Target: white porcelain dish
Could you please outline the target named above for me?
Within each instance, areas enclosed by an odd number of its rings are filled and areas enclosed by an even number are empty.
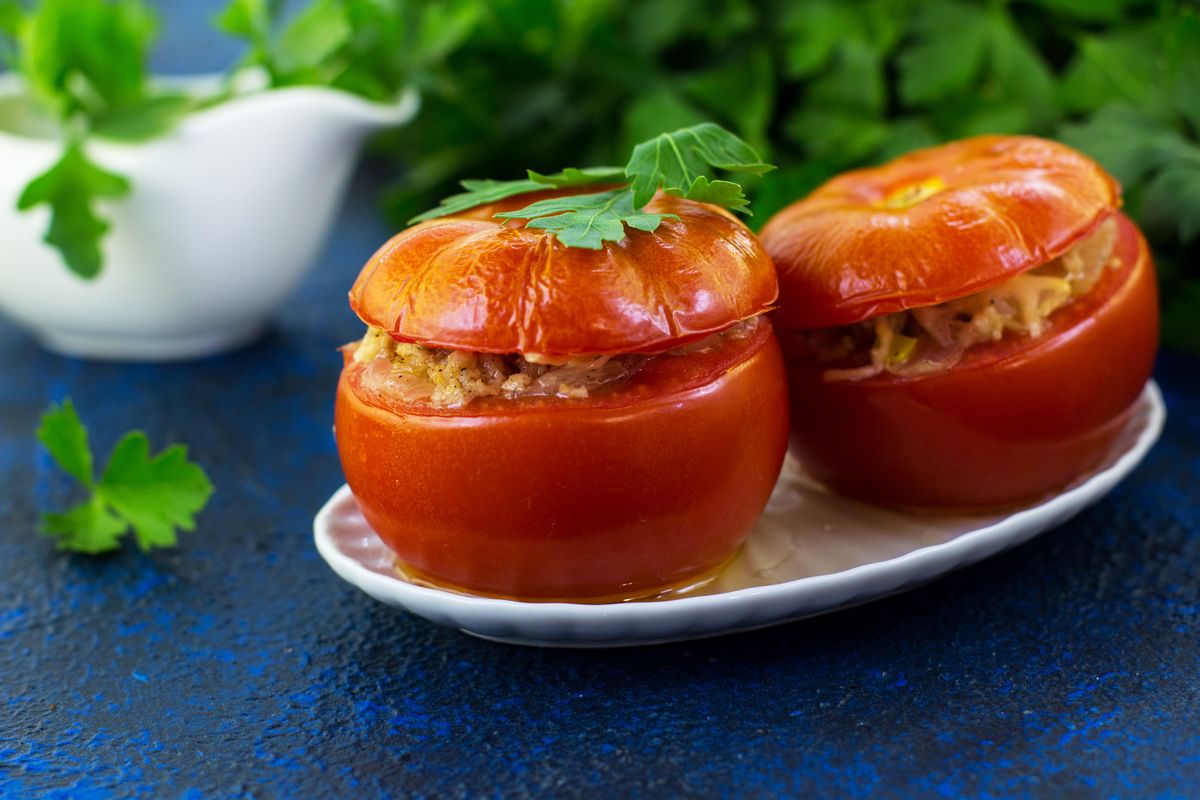
[[[419,98],[411,89],[393,103],[378,104],[338,90],[308,86],[246,93],[187,116],[167,135],[134,145],[103,141],[89,142],[88,153],[100,164],[131,179],[129,195],[99,204],[100,213],[113,224],[102,245],[105,266],[96,280],[84,281],[68,271],[57,252],[43,242],[50,215],[45,206],[18,213],[15,202],[26,184],[61,157],[57,132],[29,113],[21,82],[14,75],[1,75],[0,88],[0,312],[37,336],[47,348],[66,355],[125,360],[163,360],[200,357],[252,340],[313,264],[328,234],[364,140],[378,130],[406,123],[416,112]],[[211,75],[171,81],[182,90],[208,96],[219,84]]]
[[[614,647],[684,640],[765,627],[852,606],[915,586],[1025,542],[1100,500],[1141,461],[1161,433],[1166,411],[1157,386],[1149,381],[1122,435],[1103,464],[1069,488],[1041,503],[1003,515],[950,516],[914,514],[876,508],[833,495],[807,479],[789,458],[769,505],[737,558],[713,582],[691,594],[661,600],[600,605],[521,602],[480,597],[414,585],[397,572],[391,553],[365,522],[348,487],[341,488],[317,514],[314,524],[317,549],[337,574],[378,600],[477,636],[523,645],[577,647]]]

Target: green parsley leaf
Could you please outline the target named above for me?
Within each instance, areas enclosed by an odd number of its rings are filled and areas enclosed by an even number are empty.
[[[353,32],[342,4],[336,0],[316,0],[301,11],[283,31],[278,40],[275,51],[275,65],[283,73],[292,73],[314,68],[329,58],[349,41]]]
[[[647,204],[658,189],[675,190],[687,198],[686,191],[694,185],[698,176],[706,175],[709,167],[730,171],[760,175],[772,169],[771,165],[762,162],[757,152],[737,136],[712,123],[704,123],[664,134],[636,145],[624,172],[632,181],[634,206],[640,208]]]
[[[1200,147],[1194,151],[1193,161],[1173,163],[1161,169],[1147,185],[1141,207],[1141,213],[1146,225],[1153,230],[1174,230],[1181,242],[1188,242],[1200,235]]]
[[[709,122],[659,135],[635,146],[628,165],[622,170],[614,167],[567,168],[551,175],[528,171],[528,180],[506,181],[462,181],[465,192],[448,197],[436,208],[410,219],[410,224],[458,212],[501,199],[535,191],[618,181],[625,176],[634,182],[608,191],[545,199],[518,210],[496,214],[500,218],[530,220],[526,226],[550,231],[567,246],[599,250],[606,241],[622,241],[626,226],[651,233],[669,216],[641,211],[660,186],[670,195],[715,204],[749,214],[748,201],[740,184],[709,178],[708,167],[760,175],[774,168],[760,161],[756,151],[735,135]],[[646,198],[640,202],[637,193],[639,185]]]
[[[18,200],[17,208],[23,211],[41,205],[49,206],[52,220],[43,240],[60,251],[68,268],[82,278],[91,279],[99,273],[102,263],[100,241],[110,225],[95,212],[94,205],[99,198],[122,196],[129,191],[129,182],[124,177],[108,171],[91,162],[78,141],[69,142],[63,156],[54,166],[27,185]]]
[[[145,65],[150,42],[156,30],[156,18],[140,0],[41,0],[26,17],[19,33],[21,72],[34,94],[65,121],[80,112],[95,120],[142,99],[146,91]]]
[[[850,40],[835,48],[836,55],[827,73],[812,82],[809,89],[814,104],[823,108],[833,108],[877,117],[883,112],[887,101],[887,90],[882,61],[878,53],[865,42]]]
[[[1105,36],[1086,34],[1080,35],[1076,52],[1060,79],[1057,93],[1063,106],[1071,111],[1091,111],[1113,101],[1123,100],[1144,110],[1157,112],[1164,103],[1159,97],[1159,85],[1162,80],[1159,69],[1162,58],[1163,41],[1166,31],[1162,25],[1149,24],[1120,30]]]
[[[52,405],[43,417],[37,436],[56,463],[88,490],[90,498],[64,512],[46,512],[42,518],[42,532],[56,538],[58,549],[94,554],[117,549],[122,536],[132,527],[139,546],[143,550],[177,544],[176,529],[194,530],[194,517],[207,502],[214,490],[203,470],[187,460],[185,446],[175,445],[154,456],[150,455],[148,441],[143,433],[135,431],[124,435],[114,449],[100,482],[95,481],[87,432],[69,398],[60,405]]]
[[[551,189],[615,181],[623,182],[623,170],[615,167],[591,167],[582,169],[567,168],[557,173],[541,174],[528,169],[528,180],[499,181],[493,180],[464,180],[459,183],[468,191],[444,198],[438,207],[411,218],[409,224],[445,216],[521,194]]]
[[[978,76],[982,68],[988,43],[989,23],[987,11],[979,6],[940,1],[921,4],[912,22],[912,32],[916,42],[899,56],[899,93],[904,102],[913,105],[927,105],[945,99],[969,86]]]
[[[11,37],[17,37],[25,17],[25,13],[18,0],[0,0],[0,35]]]
[[[527,171],[529,179],[547,187],[562,188],[604,182],[617,182],[624,183],[624,169],[617,167],[589,167],[581,169],[567,168],[557,173],[547,174],[541,174],[531,170]]]
[[[601,249],[605,241],[617,242],[625,238],[625,226],[648,232],[654,232],[665,218],[678,219],[675,215],[647,214],[635,210],[632,194],[627,187],[604,192],[552,198],[536,202],[520,210],[498,213],[497,217],[508,219],[528,219],[527,227],[549,230],[566,246],[597,250]]]
[[[758,144],[765,141],[774,106],[775,86],[775,70],[770,51],[755,47],[749,54],[741,54],[714,68],[695,73],[683,80],[682,84],[687,93],[713,114],[728,122],[742,135]],[[656,129],[661,131],[665,126],[660,119]]]
[[[990,67],[992,79],[1006,96],[1019,100],[1031,128],[1041,129],[1057,117],[1053,76],[1045,60],[1024,38],[1008,15],[998,12],[994,15],[990,36]]]
[[[1190,122],[1194,130],[1200,131],[1200,13],[1195,9],[1186,9],[1180,13],[1176,23],[1172,26],[1168,45],[1170,60],[1170,71],[1171,97],[1178,112]]]
[[[1126,6],[1130,5],[1130,0],[1036,0],[1036,4],[1051,12],[1055,12],[1068,16],[1072,16],[1080,20],[1091,22],[1113,21],[1119,18]]]
[[[474,30],[486,6],[472,0],[454,0],[450,1],[421,3],[418,33],[412,50],[413,60],[419,63],[440,61],[462,44]],[[365,5],[376,5],[376,0],[359,0]]]
[[[513,196],[546,189],[548,186],[533,180],[498,181],[494,180],[468,180],[459,182],[466,191],[444,198],[437,207],[411,218],[407,223],[412,224],[453,214]]]
[[[85,486],[91,488],[93,484],[93,463],[86,429],[81,422],[71,400],[67,398],[61,405],[52,405],[50,409],[42,418],[37,437],[61,468]]]
[[[218,28],[229,35],[265,44],[270,32],[271,18],[268,0],[233,0],[215,17],[215,23]]]
[[[190,101],[175,94],[159,92],[150,85],[146,67],[150,45],[157,28],[156,17],[144,0],[40,0],[23,11],[8,0],[0,0],[0,27],[12,34],[16,47],[15,65],[41,115],[52,116],[63,132],[64,152],[58,163],[29,183],[18,200],[18,210],[48,205],[52,219],[44,241],[59,250],[68,269],[83,278],[96,277],[102,266],[101,240],[110,227],[94,210],[96,199],[124,195],[130,188],[125,178],[103,170],[87,158],[83,144],[92,133],[125,141],[141,140],[166,132],[191,106]]]
[[[182,95],[159,95],[122,109],[108,116],[94,128],[94,132],[98,137],[127,142],[145,141],[161,135],[173,128],[178,121],[196,106],[196,99]]]
[[[854,12],[842,4],[826,0],[810,0],[810,2],[789,4],[782,22],[785,44],[785,66],[788,76],[794,78],[807,78],[816,73],[829,62],[838,43],[844,39],[846,31],[852,28]]]
[[[698,175],[687,190],[671,189],[666,190],[668,194],[717,205],[750,215],[749,200],[743,192],[741,185],[733,182],[721,180],[709,180],[705,175]]]
[[[118,549],[121,536],[128,530],[128,524],[111,511],[99,495],[94,495],[90,499],[62,513],[50,512],[43,514],[41,532],[57,539],[58,550],[96,554]]]
[[[187,447],[177,444],[165,449],[156,456],[150,456],[148,438],[142,432],[132,432],[125,435],[114,448],[98,487],[99,494],[119,514],[133,526],[139,547],[143,550],[177,544],[175,528],[187,531],[194,530],[194,515],[204,507],[213,489],[203,470],[187,460]]]

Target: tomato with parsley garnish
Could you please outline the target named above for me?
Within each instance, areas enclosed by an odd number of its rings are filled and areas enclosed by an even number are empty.
[[[759,240],[724,208],[659,194],[643,210],[664,216],[654,231],[636,230],[597,249],[569,247],[546,231],[494,216],[544,199],[571,198],[571,189],[514,198],[423,222],[394,237],[371,258],[351,292],[351,306],[369,328],[363,340],[347,347],[336,403],[336,437],[347,480],[369,524],[396,553],[401,568],[414,579],[475,593],[536,600],[618,600],[648,596],[703,579],[730,559],[762,510],[778,476],[787,443],[786,381],[779,347],[766,316],[778,293],[774,270]]]

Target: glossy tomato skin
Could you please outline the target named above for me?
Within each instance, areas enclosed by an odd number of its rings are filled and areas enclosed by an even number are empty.
[[[763,509],[777,478],[788,442],[786,383],[778,341],[765,324],[732,364],[694,357],[663,357],[630,395],[590,400],[526,400],[487,403],[468,414],[401,408],[366,396],[356,381],[355,365],[348,364],[339,383],[335,416],[336,437],[346,477],[369,523],[410,570],[435,582],[486,594],[531,599],[616,599],[643,596],[717,568],[734,553]]]
[[[535,201],[595,190],[587,186],[521,196],[418,224],[396,235],[370,258],[350,292],[350,305],[363,321],[405,341],[441,348],[493,353],[521,352],[555,356],[665,351],[691,339],[703,337],[768,311],[778,296],[777,272],[761,241],[733,214],[723,208],[659,193],[646,207],[647,212],[666,215],[654,233],[629,229],[625,238],[596,250],[566,246],[547,230],[525,226],[523,221],[496,219],[495,212],[518,210]]]
[[[971,349],[963,361],[943,373],[904,378],[885,374],[862,381],[825,382],[821,377],[828,365],[816,362],[796,334],[781,334],[788,360],[793,422],[792,448],[808,472],[841,492],[873,502],[917,508],[989,508],[1010,506],[1041,497],[1063,487],[1097,464],[1109,449],[1152,370],[1158,332],[1158,305],[1153,265],[1144,238],[1129,219],[1120,214],[1117,250],[1122,266],[1109,272],[1091,292],[1052,316],[1052,330],[1038,338],[1015,337]]]
[[[882,165],[841,174],[770,218],[760,236],[777,269],[780,291],[776,323],[784,329],[840,326],[913,307],[931,305],[987,288],[1057,257],[1091,233],[1120,206],[1119,185],[1099,164],[1061,143],[1029,136],[985,136],[966,139],[913,152]]]

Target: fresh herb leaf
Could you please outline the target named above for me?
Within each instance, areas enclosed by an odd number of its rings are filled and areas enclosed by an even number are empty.
[[[529,179],[546,187],[561,188],[604,182],[616,182],[625,183],[624,169],[617,167],[589,167],[581,169],[567,168],[557,173],[547,174],[541,174],[531,170],[527,171]]]
[[[810,2],[791,4],[782,22],[785,45],[785,68],[790,78],[806,78],[815,74],[829,62],[838,43],[845,39],[845,32],[853,26],[853,12],[842,4],[824,0],[810,0]]]
[[[1193,161],[1173,163],[1160,170],[1146,187],[1141,207],[1141,212],[1146,224],[1151,230],[1176,233],[1180,242],[1189,242],[1200,235],[1200,149],[1196,149]]]
[[[536,202],[522,209],[495,214],[500,218],[529,220],[527,227],[549,230],[566,246],[597,250],[601,249],[605,241],[619,242],[625,238],[625,226],[648,232],[654,232],[664,219],[677,219],[676,215],[650,214],[638,211],[634,208],[633,197],[629,189],[625,187],[604,192],[552,198]]]
[[[194,530],[194,517],[207,503],[213,488],[203,470],[188,460],[186,448],[181,445],[170,446],[155,456],[150,455],[148,440],[144,434],[136,431],[125,434],[114,448],[105,471],[98,482],[94,479],[93,462],[86,430],[69,398],[60,405],[52,405],[43,417],[37,436],[56,463],[88,490],[90,498],[64,512],[49,512],[42,516],[42,532],[56,538],[58,549],[94,554],[117,549],[122,536],[132,527],[139,547],[143,550],[174,545],[177,541],[176,530]]]
[[[218,29],[234,37],[245,39],[258,46],[266,47],[270,34],[272,20],[267,0],[233,0],[216,16],[215,23]]]
[[[445,197],[437,207],[411,218],[408,222],[412,224],[457,213],[506,198],[549,188],[547,185],[531,180],[498,181],[494,180],[468,180],[460,181],[462,187],[468,191]]]
[[[617,242],[625,237],[625,226],[652,233],[668,215],[645,213],[642,209],[660,187],[668,194],[749,213],[749,202],[740,184],[708,177],[709,167],[732,171],[761,174],[774,168],[760,161],[756,151],[739,138],[713,123],[704,123],[654,137],[637,145],[625,169],[611,167],[567,168],[554,174],[541,174],[530,170],[525,181],[462,181],[467,191],[444,199],[439,207],[411,219],[409,224],[446,215],[506,198],[534,191],[620,181],[623,186],[608,191],[544,199],[519,210],[495,214],[498,218],[530,220],[526,226],[549,231],[567,246],[599,250],[606,241]],[[638,185],[649,194],[638,203]],[[620,179],[633,178],[632,186]]]
[[[121,536],[128,530],[128,523],[113,513],[99,495],[94,496],[65,512],[48,512],[42,515],[42,532],[57,539],[57,546],[60,550],[92,554],[107,552],[118,548]]]
[[[1126,185],[1141,183],[1149,173],[1160,165],[1171,142],[1180,142],[1175,134],[1167,131],[1139,110],[1121,103],[1115,103],[1100,110],[1083,123],[1064,126],[1060,134],[1064,141],[1096,159]]]
[[[37,437],[59,466],[66,472],[88,488],[93,487],[93,461],[86,429],[80,420],[71,400],[67,398],[60,406],[52,406],[49,412],[42,417]]]
[[[821,108],[842,110],[873,116],[879,116],[887,104],[887,89],[882,59],[869,43],[852,39],[839,46],[827,72],[812,82],[809,89],[813,101],[812,105]]]
[[[128,193],[130,186],[127,179],[100,167],[89,160],[81,144],[70,141],[63,156],[57,163],[26,186],[18,199],[17,208],[23,211],[42,205],[49,206],[51,219],[44,241],[60,251],[67,267],[78,276],[87,279],[96,278],[102,266],[101,239],[111,226],[93,208],[100,198],[119,197]]]
[[[95,277],[102,267],[101,242],[110,225],[94,211],[97,199],[121,196],[130,190],[126,179],[102,169],[88,159],[83,146],[92,134],[135,142],[167,131],[192,105],[177,94],[156,92],[149,84],[146,67],[149,48],[157,27],[155,16],[143,0],[39,0],[26,11],[0,0],[0,25],[14,36],[17,54],[14,62],[32,99],[57,122],[63,133],[64,151],[60,161],[25,187],[16,206],[23,210],[46,204],[52,216],[44,240],[59,251],[68,269],[85,279]]]
[[[468,191],[444,198],[437,207],[411,218],[409,224],[450,215],[517,195],[555,188],[560,188],[614,181],[623,182],[623,169],[611,167],[591,167],[582,169],[567,168],[557,173],[543,175],[532,170],[528,171],[528,179],[508,181],[484,180],[464,180],[459,183]]]
[[[1094,22],[1114,21],[1119,18],[1126,6],[1130,5],[1130,0],[1036,0],[1036,4],[1041,6],[1048,11],[1076,18],[1083,21]]]
[[[269,0],[232,0],[215,21],[223,31],[248,43],[250,47],[242,65],[261,67],[268,74],[271,86],[328,85],[379,101],[391,101],[403,87],[424,81],[427,72],[470,36],[485,10],[479,0],[438,0],[431,2],[404,0],[312,0],[289,19],[285,19],[286,4]]]
[[[293,73],[315,68],[328,59],[348,42],[354,32],[347,19],[344,4],[336,0],[316,0],[301,11],[283,31],[278,40],[274,54],[276,68],[285,73]]]
[[[194,531],[194,515],[203,508],[212,492],[212,487],[203,470],[187,460],[187,447],[176,444],[151,457],[147,437],[142,432],[132,432],[125,435],[116,445],[98,486],[99,493],[115,511],[132,525],[139,546],[142,550],[173,545],[177,542],[175,530]]]
[[[152,139],[169,131],[190,111],[196,107],[196,99],[183,95],[159,95],[122,109],[109,115],[94,128],[94,133],[102,138],[128,142],[137,142]]]
[[[126,106],[141,101],[146,93],[145,65],[150,42],[156,29],[156,21],[151,11],[139,0],[42,0],[26,16],[18,34],[21,73],[36,97],[65,121],[80,113],[91,119],[100,119]]]
[[[15,0],[0,0],[0,59],[9,67],[13,66],[10,62],[15,61],[14,41],[24,21],[25,14],[21,5]]]
[[[697,177],[706,176],[710,167],[728,171],[761,175],[774,167],[761,161],[757,152],[737,136],[712,123],[702,124],[663,134],[636,146],[624,172],[632,181],[634,207],[640,208],[650,201],[658,189],[662,188],[692,199],[687,193],[696,182]]]
[[[989,29],[989,22],[986,10],[974,5],[939,1],[922,4],[911,25],[915,43],[899,56],[899,93],[905,102],[912,105],[922,105],[944,100],[971,85],[980,73],[986,53]]]
[[[750,215],[749,200],[743,192],[741,185],[733,182],[721,180],[711,180],[703,175],[698,175],[687,190],[671,189],[665,190],[668,194],[720,206]]]
[[[761,48],[754,48],[748,53],[742,53],[715,67],[697,72],[681,80],[682,89],[708,112],[705,117],[714,115],[726,122],[743,136],[761,146],[765,141],[774,106],[775,86],[775,69],[770,52]],[[655,129],[662,130],[667,127],[660,118]]]
[[[422,73],[422,112],[417,122],[391,133],[385,149],[406,166],[392,195],[397,221],[429,206],[459,174],[502,174],[514,164],[621,163],[635,144],[659,133],[713,119],[727,125],[787,171],[743,184],[760,218],[802,196],[820,179],[842,170],[878,163],[907,150],[979,131],[1012,130],[1069,139],[1087,132],[1087,150],[1120,174],[1128,211],[1144,224],[1142,197],[1166,167],[1188,159],[1165,140],[1200,146],[1200,49],[1196,3],[1189,0],[1036,0],[982,3],[971,0],[640,0],[636,3],[561,3],[550,0],[502,0],[441,63]],[[1182,278],[1200,282],[1196,241],[1183,253],[1177,234],[1187,228],[1188,205],[1171,202],[1162,187],[1152,194],[1156,225],[1150,239],[1159,263],[1174,255]],[[1200,319],[1198,294],[1176,291],[1179,282],[1163,276],[1165,313],[1179,305],[1175,320]],[[770,83],[751,80],[755,55],[772,66]],[[1109,110],[1122,104],[1133,119],[1114,124]],[[1167,341],[1193,347],[1200,337],[1183,339],[1166,327]],[[740,65],[747,77],[735,80]]]

